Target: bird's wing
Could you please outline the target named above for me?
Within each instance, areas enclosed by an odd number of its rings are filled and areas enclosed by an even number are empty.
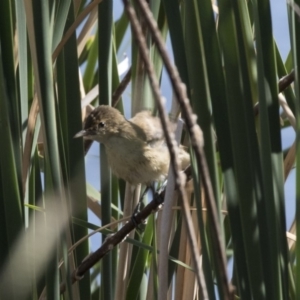
[[[131,119],[129,121],[130,123],[136,130],[137,135],[142,141],[147,143],[150,147],[158,149],[163,152],[168,151],[166,146],[164,134],[159,117],[153,117],[150,111],[142,111],[137,114]],[[179,153],[180,169],[183,170],[190,164],[190,156],[188,152],[186,147],[180,145],[179,149]],[[169,128],[175,132],[176,125],[175,123],[169,122]]]
[[[134,126],[138,127],[137,129],[138,135],[140,139],[152,146],[157,146],[157,144],[161,144],[164,143],[164,135],[159,118],[157,117],[152,116],[150,111],[142,111],[138,113],[133,117],[133,118],[129,120]]]

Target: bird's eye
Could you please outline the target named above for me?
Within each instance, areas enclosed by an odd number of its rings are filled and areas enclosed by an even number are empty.
[[[98,126],[99,128],[103,128],[105,125],[105,123],[103,122],[99,122]]]

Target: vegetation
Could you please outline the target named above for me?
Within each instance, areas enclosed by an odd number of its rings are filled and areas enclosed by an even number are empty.
[[[149,6],[142,0],[120,1],[123,12],[116,22],[113,17],[113,2],[109,0],[32,0],[24,1],[2,0],[0,14],[0,252],[0,299],[148,299],[299,299],[300,249],[296,244],[296,230],[299,226],[300,170],[295,163],[300,160],[299,145],[300,124],[299,85],[300,44],[299,1],[288,1],[287,7],[292,49],[286,61],[282,59],[273,38],[269,0],[219,0],[217,4],[210,0],[194,1],[149,1]],[[100,149],[100,191],[86,182],[85,157],[89,144],[73,138],[82,127],[82,122],[94,105],[107,104],[115,106],[123,112],[123,105],[131,108],[132,115],[146,107],[163,119],[161,93],[158,88],[164,84],[163,71],[168,74],[173,94],[168,114],[175,122],[181,113],[186,125],[180,141],[189,147],[192,162],[191,169],[186,172],[188,180],[171,172],[166,189],[161,189],[150,204],[136,216],[137,223],[150,214],[144,229],[135,230],[131,217],[138,196],[138,188],[132,196],[130,187],[110,173],[104,150]],[[284,183],[294,165],[296,169],[296,212],[292,228],[286,228]],[[131,66],[125,75],[120,76],[118,71],[119,57],[125,42],[130,44]],[[297,134],[294,144],[283,153],[281,143],[281,129],[291,125]],[[88,235],[91,231],[102,239],[102,248],[92,253]],[[101,228],[88,221],[89,209],[101,220]],[[124,104],[121,95],[129,82],[131,102]],[[165,207],[151,214],[151,209],[157,206],[164,195]],[[170,35],[171,50],[168,54],[163,43]],[[174,56],[174,67],[170,60],[171,52]]]

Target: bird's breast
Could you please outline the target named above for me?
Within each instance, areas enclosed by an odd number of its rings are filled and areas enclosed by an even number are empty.
[[[167,174],[169,166],[169,153],[165,147],[152,147],[141,141],[128,140],[123,138],[124,139],[116,139],[105,145],[108,161],[113,173],[117,176],[132,184],[146,183],[147,184],[153,181],[157,181],[163,179]]]

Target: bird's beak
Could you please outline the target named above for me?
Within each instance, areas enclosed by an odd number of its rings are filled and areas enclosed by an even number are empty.
[[[87,135],[87,131],[86,130],[83,130],[79,131],[79,132],[75,134],[74,138],[76,138],[83,137]]]

